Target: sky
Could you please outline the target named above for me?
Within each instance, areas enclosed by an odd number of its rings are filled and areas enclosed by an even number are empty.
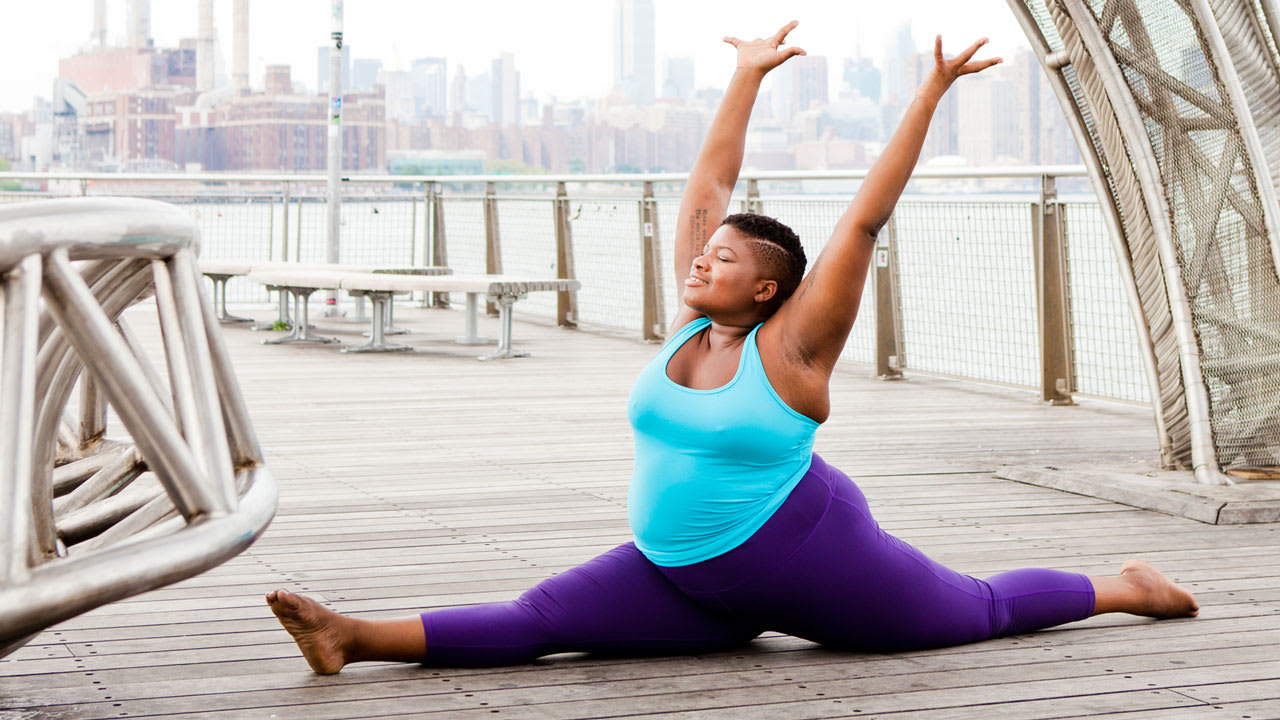
[[[540,100],[606,96],[612,84],[612,1],[606,0],[345,0],[344,34],[354,58],[378,58],[386,69],[406,69],[415,57],[448,57],[450,78],[460,62],[470,75],[488,70],[490,61],[501,52],[513,52],[523,94]],[[901,0],[893,3],[880,0],[790,0],[783,11],[776,0],[654,0],[658,90],[662,84],[665,57],[693,57],[696,87],[723,87],[734,66],[734,50],[720,41],[727,34],[747,39],[771,34],[792,18],[801,23],[787,40],[814,55],[827,55],[833,86],[844,58],[863,54],[881,65],[886,41],[901,24],[909,22],[919,50],[930,46],[934,34],[942,33],[946,50],[959,50],[981,36],[992,38],[990,55],[1007,55],[1028,44],[1005,0]],[[30,32],[9,32],[0,47],[0,66],[6,69],[0,88],[0,112],[28,109],[34,96],[50,97],[58,60],[86,45],[92,28],[93,0],[42,0],[25,4],[21,25]],[[295,81],[316,89],[316,48],[329,43],[329,0],[250,0],[250,83],[260,88],[266,64],[291,64]],[[177,46],[179,38],[195,36],[197,0],[151,0],[151,29],[157,47]],[[229,66],[232,0],[215,0],[215,22],[223,57]],[[108,0],[108,36],[110,42],[123,42],[127,0]]]

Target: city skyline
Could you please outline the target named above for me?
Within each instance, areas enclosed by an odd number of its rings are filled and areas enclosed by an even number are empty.
[[[349,1],[345,3],[345,35],[352,59],[379,60],[383,69],[407,71],[420,57],[441,57],[473,74],[487,70],[493,59],[509,52],[520,70],[522,98],[571,100],[606,96],[614,87],[614,3],[582,0],[537,3],[507,2],[472,3],[462,7],[401,8],[383,0]],[[984,13],[973,3],[960,13],[953,3],[925,0],[900,8],[858,3],[836,9],[815,0],[797,0],[786,11],[802,22],[790,39],[811,53],[829,57],[834,67],[847,58],[868,57],[881,64],[891,31],[909,21],[916,49],[927,47],[933,33],[921,18],[944,29],[947,50],[957,50],[983,34],[992,37],[992,54],[1009,54],[1027,43],[1001,0],[986,0],[996,12]],[[752,37],[774,31],[784,20],[775,5],[753,0],[676,5],[675,0],[653,0],[655,47],[653,77],[660,94],[668,59],[692,58],[695,88],[722,87],[733,70],[733,51],[719,41],[724,34]],[[30,11],[49,20],[32,26],[59,29],[55,36],[16,37],[0,48],[0,59],[29,70],[7,81],[0,99],[0,113],[28,110],[34,97],[50,98],[59,60],[90,44],[93,4],[87,0],[51,0]],[[328,15],[323,5],[306,14],[289,12],[278,3],[257,2],[250,5],[249,86],[261,89],[267,65],[290,64],[296,82],[319,94],[326,89],[311,87],[311,78],[317,78],[316,49],[328,40]],[[151,34],[157,47],[177,47],[181,39],[196,36],[196,2],[151,3]],[[229,71],[232,0],[216,0],[214,21],[224,73]],[[108,2],[107,44],[125,43],[125,1]],[[276,32],[267,38],[264,28],[292,27],[286,36]],[[838,92],[839,72],[831,72],[830,94]],[[485,32],[459,32],[483,24]],[[567,59],[575,72],[563,72]],[[490,22],[500,11],[503,23]],[[394,7],[395,22],[386,21]]]

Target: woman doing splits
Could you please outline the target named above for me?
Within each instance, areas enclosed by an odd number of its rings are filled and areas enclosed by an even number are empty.
[[[683,193],[674,252],[683,301],[664,346],[638,377],[627,407],[635,436],[635,462],[627,506],[635,540],[535,586],[514,601],[439,610],[404,619],[368,620],[344,617],[307,598],[278,589],[266,599],[315,672],[329,674],[354,661],[397,660],[444,666],[491,666],[524,663],[548,654],[573,651],[623,655],[708,652],[740,647],[765,630],[780,631],[839,649],[890,651],[955,645],[1057,625],[1112,611],[1164,618],[1195,615],[1199,609],[1192,595],[1146,563],[1129,560],[1117,576],[1097,577],[1046,569],[1021,569],[980,580],[948,569],[878,527],[858,486],[812,452],[816,428],[829,417],[829,379],[855,319],[875,241],[912,172],[937,103],[957,77],[986,69],[1001,60],[971,60],[985,39],[948,60],[937,38],[934,66],[807,276],[805,254],[794,231],[770,217],[725,213],[742,164],[748,118],[765,74],[802,50],[782,47],[794,21],[766,40],[725,39],[737,49],[737,66]]]

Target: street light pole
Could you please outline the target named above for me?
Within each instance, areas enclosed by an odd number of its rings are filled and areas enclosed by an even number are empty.
[[[343,39],[343,0],[331,0],[331,41],[329,77],[330,83],[329,120],[327,127],[328,152],[327,161],[327,193],[328,229],[325,246],[325,262],[335,264],[340,262],[340,227],[342,152],[343,137],[342,112],[342,91],[343,69],[342,55]],[[326,293],[326,316],[338,315],[336,290]]]

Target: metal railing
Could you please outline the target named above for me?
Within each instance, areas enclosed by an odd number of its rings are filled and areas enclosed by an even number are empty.
[[[94,607],[197,574],[239,553],[264,531],[276,508],[275,484],[267,471],[196,266],[197,229],[182,210],[154,201],[117,198],[57,200],[0,207],[0,528],[0,656],[22,645],[36,632]],[[158,372],[120,314],[144,297],[155,297],[168,372]],[[128,440],[108,438],[109,408],[123,424]]]
[[[883,239],[860,312],[843,356],[845,361],[872,364],[887,378],[912,370],[1038,389],[1046,400],[1066,403],[1076,392],[1145,403],[1151,393],[1113,246],[1082,166],[918,169]],[[668,248],[675,225],[683,174],[642,175],[350,176],[343,184],[341,261],[366,264],[447,264],[460,273],[496,271],[575,278],[583,283],[578,293],[531,297],[521,304],[522,313],[558,321],[635,331],[646,340],[660,339],[679,302]],[[271,175],[60,175],[0,173],[0,179],[39,180],[56,192],[143,195],[177,202],[201,226],[204,258],[322,261],[326,226],[323,176]],[[816,257],[866,171],[744,173],[733,208],[776,216],[797,230],[811,259]],[[267,302],[265,290],[233,279],[227,294],[235,302]],[[1072,197],[1058,197],[1057,186],[1076,183]]]

